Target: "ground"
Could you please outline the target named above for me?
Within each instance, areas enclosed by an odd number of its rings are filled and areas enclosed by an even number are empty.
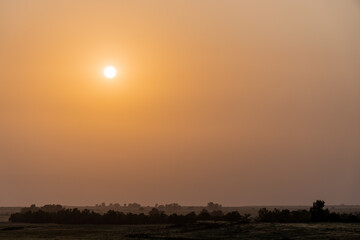
[[[337,240],[343,239],[350,240],[360,239],[360,224],[340,223],[297,224],[272,224],[264,223],[236,224],[205,222],[185,226],[163,225],[88,225],[68,225],[46,224],[22,224],[0,223],[0,239],[9,240],[13,239],[22,240],[48,239],[55,240],[80,240],[84,239],[115,240],[127,239],[131,240],[142,239],[167,239],[171,240],[188,239],[257,239],[261,240],[272,239],[286,240],[295,239],[310,239],[314,240],[318,239]]]

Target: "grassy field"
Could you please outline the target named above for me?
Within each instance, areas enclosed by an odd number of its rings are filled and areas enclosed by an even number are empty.
[[[320,239],[335,240],[337,239],[356,240],[360,239],[360,224],[329,223],[307,224],[269,224],[259,223],[245,224],[241,225],[237,224],[217,223],[204,222],[186,226],[156,225],[122,226],[116,225],[67,225],[45,224],[22,224],[0,223],[0,239],[7,239],[32,240],[39,239],[68,240],[95,239],[104,240],[127,239],[201,239],[277,239],[281,240],[300,239]]]

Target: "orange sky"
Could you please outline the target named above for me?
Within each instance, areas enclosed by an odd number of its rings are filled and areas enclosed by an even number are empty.
[[[213,201],[228,205],[288,204],[311,204],[313,200],[322,199],[331,204],[360,204],[360,43],[360,1],[319,0],[315,1],[259,1],[179,1],[153,0],[149,1],[81,0],[68,1],[0,0],[0,205],[6,206],[53,203],[80,205],[108,202],[152,204],[176,202],[186,205],[198,205]],[[107,65],[114,65],[120,73],[110,82],[101,73]]]

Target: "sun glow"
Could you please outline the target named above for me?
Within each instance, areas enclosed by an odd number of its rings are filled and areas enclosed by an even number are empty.
[[[113,66],[109,66],[104,69],[104,73],[105,77],[110,78],[110,79],[115,77],[117,72],[115,68]]]

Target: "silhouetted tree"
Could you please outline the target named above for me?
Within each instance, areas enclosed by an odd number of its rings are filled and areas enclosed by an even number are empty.
[[[210,213],[212,219],[216,221],[221,221],[223,219],[224,213],[220,210],[215,210]]]
[[[219,210],[223,207],[222,206],[221,204],[213,203],[214,202],[210,202],[207,204],[207,208],[210,210]]]
[[[223,220],[226,221],[240,221],[242,217],[241,216],[237,211],[233,211],[231,212],[230,212],[224,215]]]
[[[197,217],[198,220],[210,220],[211,216],[209,212],[205,209],[203,209],[199,214]]]
[[[310,208],[311,220],[311,221],[316,222],[320,222],[327,221],[327,219],[329,215],[329,210],[327,209],[324,210],[325,202],[321,200],[318,200],[313,203],[313,207]]]

